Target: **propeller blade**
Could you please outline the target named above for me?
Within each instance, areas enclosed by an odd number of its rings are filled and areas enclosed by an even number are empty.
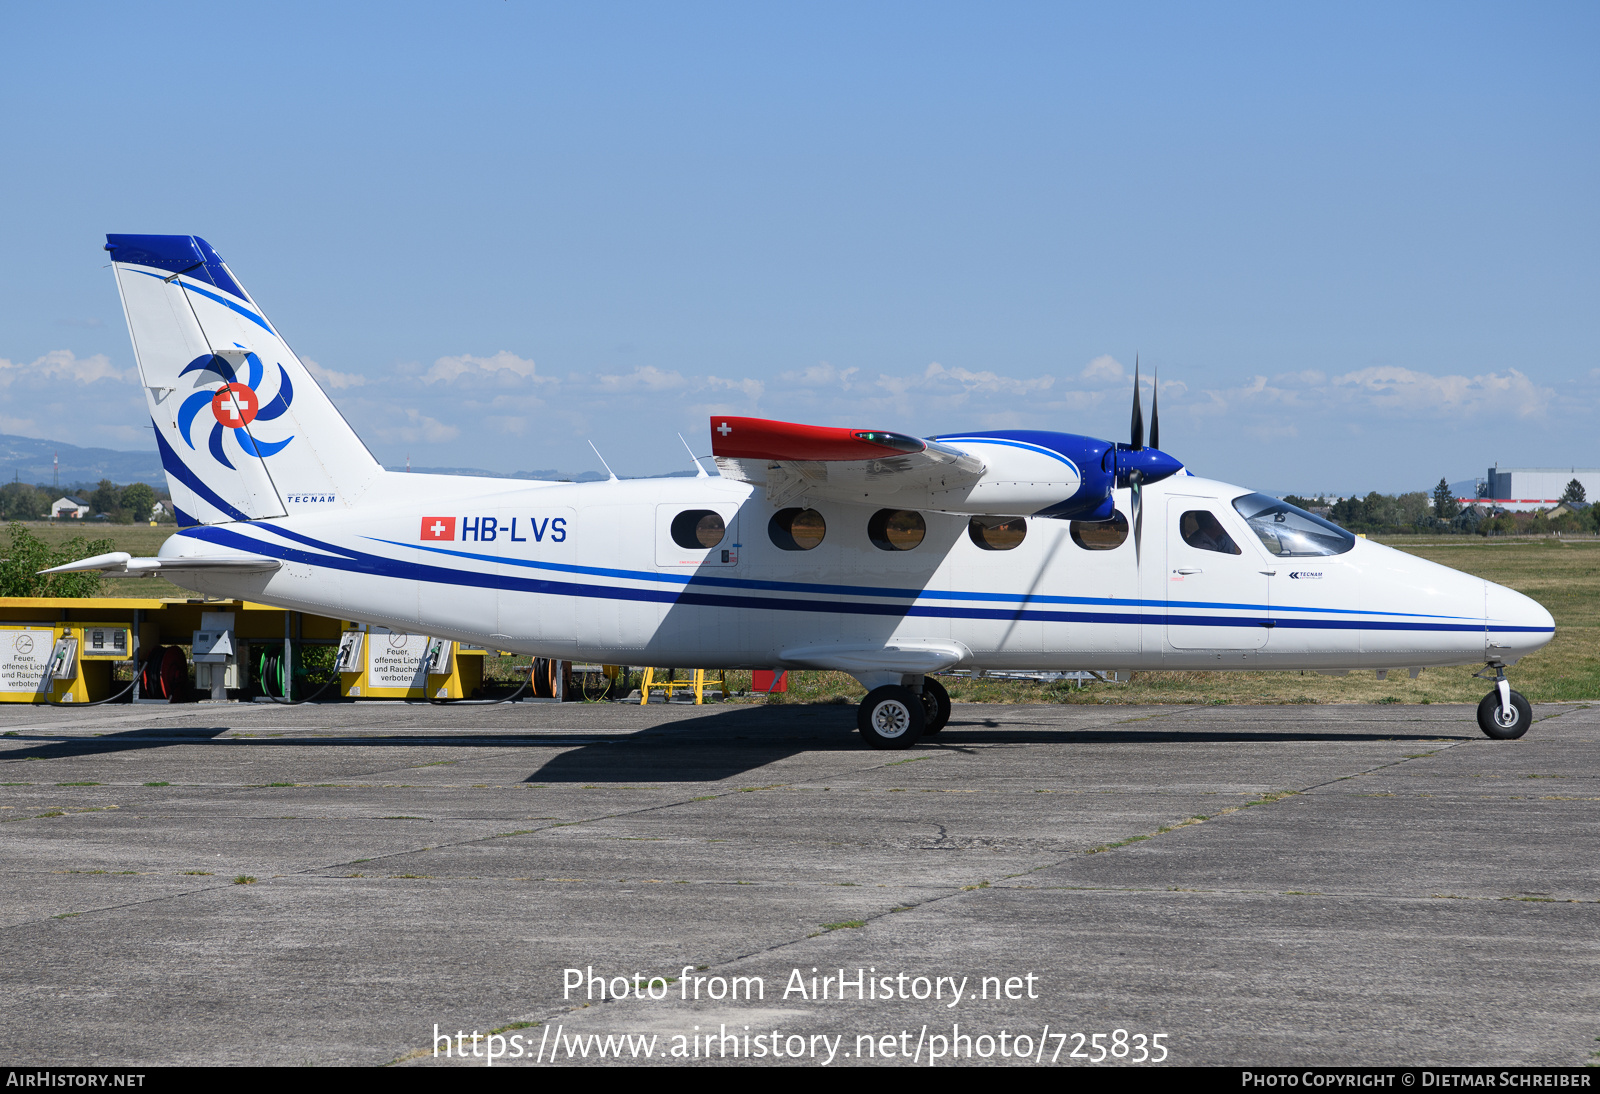
[[[1159,372],[1157,369],[1153,383],[1151,421],[1150,432],[1150,446],[1159,450],[1159,422],[1158,407],[1159,385]]]
[[[1136,567],[1140,565],[1141,557],[1142,531],[1142,488],[1141,479],[1136,472],[1131,483]]]
[[[1143,450],[1144,425],[1140,399],[1140,388],[1138,359],[1136,354],[1136,365],[1135,386],[1131,424],[1131,450],[1138,451]]]

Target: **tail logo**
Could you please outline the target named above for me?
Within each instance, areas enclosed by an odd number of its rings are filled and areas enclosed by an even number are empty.
[[[232,434],[239,448],[248,455],[264,459],[280,452],[293,440],[293,436],[277,441],[261,440],[246,428],[254,423],[271,422],[282,416],[292,404],[294,392],[286,370],[279,363],[277,392],[271,399],[263,399],[260,390],[266,371],[259,357],[252,351],[244,354],[248,370],[247,380],[241,382],[231,362],[221,355],[203,355],[194,359],[179,373],[213,372],[223,381],[219,387],[193,392],[179,408],[178,421],[182,436],[191,449],[197,449],[192,435],[195,420],[206,405],[210,406],[215,423],[209,437],[208,448],[213,457],[226,468],[235,469],[223,446],[225,431]]]
[[[257,415],[259,408],[254,390],[242,384],[230,383],[219,389],[211,400],[213,414],[221,425],[234,428],[250,424]]]

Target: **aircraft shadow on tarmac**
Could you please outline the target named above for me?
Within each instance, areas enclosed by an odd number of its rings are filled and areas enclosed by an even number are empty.
[[[80,757],[142,749],[201,744],[229,748],[334,747],[435,749],[442,747],[558,749],[523,781],[545,783],[613,781],[704,782],[733,777],[803,752],[863,752],[865,748],[854,728],[854,709],[848,706],[731,707],[625,734],[452,731],[413,735],[230,736],[238,727],[174,728],[154,727],[89,737],[24,737],[36,743],[0,752],[0,761]],[[920,742],[912,751],[961,750],[993,745],[1186,744],[1249,744],[1396,741],[1435,741],[1471,737],[1442,727],[1426,732],[1255,729],[1141,724],[1077,729],[1030,723],[1023,707],[1003,721],[954,718],[939,736]]]

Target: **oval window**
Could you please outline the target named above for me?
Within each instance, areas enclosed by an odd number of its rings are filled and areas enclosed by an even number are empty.
[[[775,546],[787,551],[803,551],[810,550],[821,544],[826,535],[826,526],[822,515],[814,509],[786,508],[773,515],[769,523],[769,537]]]
[[[723,518],[716,512],[705,510],[689,510],[676,515],[671,526],[671,535],[676,545],[689,550],[715,548],[724,538],[726,530]]]
[[[1072,521],[1070,527],[1070,533],[1073,540],[1080,547],[1089,550],[1112,550],[1122,545],[1128,537],[1129,525],[1126,517],[1119,511],[1115,511],[1112,520],[1100,522]]]
[[[868,525],[869,538],[878,549],[888,551],[907,551],[915,548],[922,542],[926,532],[926,524],[921,514],[916,511],[881,509],[870,518]]]
[[[983,550],[1000,551],[1011,550],[1021,544],[1026,534],[1026,523],[1024,518],[973,517],[969,523],[969,536],[973,543]]]

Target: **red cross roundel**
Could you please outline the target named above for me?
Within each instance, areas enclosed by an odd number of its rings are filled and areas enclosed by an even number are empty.
[[[255,418],[260,408],[257,395],[249,386],[237,383],[229,383],[220,388],[214,396],[211,404],[213,413],[221,424],[234,428],[246,426]]]

